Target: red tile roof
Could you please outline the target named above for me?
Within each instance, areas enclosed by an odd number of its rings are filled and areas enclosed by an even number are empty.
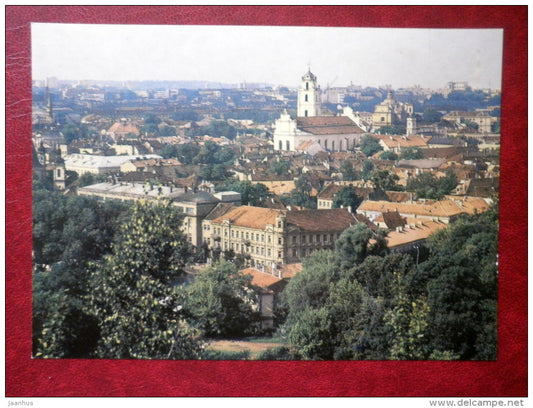
[[[287,223],[292,224],[301,228],[306,231],[342,231],[350,226],[358,223],[359,221],[354,218],[353,214],[346,209],[338,208],[340,209],[313,210],[291,211],[287,211]]]
[[[281,210],[249,206],[241,206],[233,209],[222,216],[216,218],[211,222],[214,224],[220,224],[227,220],[233,225],[258,229],[265,229],[267,225],[276,225],[276,218],[281,212]]]
[[[317,135],[334,134],[343,134],[364,133],[364,131],[360,128],[349,118],[345,116],[318,116],[314,117],[296,117],[297,124],[297,128],[305,132]]]

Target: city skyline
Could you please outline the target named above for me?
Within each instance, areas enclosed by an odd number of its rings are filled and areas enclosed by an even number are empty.
[[[433,29],[317,27],[120,25],[60,24],[32,23],[32,78],[40,81],[52,76],[63,80],[138,81],[156,80],[167,81],[205,81],[235,84],[246,82],[290,86],[296,86],[301,76],[309,67],[318,78],[320,87],[356,85],[378,87],[389,85],[393,88],[420,86],[424,88],[442,88],[449,82],[467,82],[474,88],[501,89],[503,34],[502,29]]]

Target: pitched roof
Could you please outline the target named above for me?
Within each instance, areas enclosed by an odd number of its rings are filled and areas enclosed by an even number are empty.
[[[218,203],[216,207],[203,219],[208,220],[213,220],[217,218],[222,216],[232,209],[235,206],[231,203]]]
[[[287,211],[287,223],[297,226],[306,231],[341,231],[360,222],[346,209],[341,208],[337,209],[311,210],[291,211]]]
[[[267,273],[258,270],[254,268],[246,268],[240,272],[246,275],[251,275],[252,277],[251,285],[266,291],[268,292],[275,291],[280,291],[287,283],[283,279]]]
[[[318,194],[318,198],[324,200],[330,200],[334,199],[337,193],[345,187],[344,185],[329,184]]]
[[[364,133],[364,131],[360,128],[349,118],[345,116],[316,116],[314,117],[297,117],[296,120],[298,129],[305,132],[317,135],[336,134],[343,134]]]
[[[133,133],[137,135],[140,133],[137,127],[129,123],[117,122],[116,122],[109,128],[108,132],[111,133],[117,133],[122,134]]]
[[[386,212],[382,213],[383,222],[384,222],[387,227],[387,228],[392,229],[397,229],[396,228],[405,226],[406,222],[406,219],[400,215],[397,211],[392,211],[390,212]]]
[[[275,225],[277,216],[281,213],[281,210],[270,209],[266,208],[249,206],[239,206],[241,207],[236,207],[220,217],[215,218],[212,222],[215,224],[220,224],[227,220],[233,225],[258,229],[265,229],[267,225]]]
[[[379,212],[396,211],[402,214],[408,214],[431,217],[449,217],[467,212],[464,208],[459,207],[453,200],[443,200],[434,202],[420,203],[422,202],[410,203],[396,203],[384,201],[376,201],[366,200],[358,207],[357,211],[366,211]]]
[[[385,135],[374,135],[374,137],[379,138],[381,142],[390,148],[395,148],[418,147],[426,147],[429,139],[426,139],[420,136],[411,136]]]
[[[401,160],[398,161],[398,167],[410,167],[422,169],[434,169],[438,168],[445,163],[446,163],[446,159],[442,158],[432,158],[428,159]]]
[[[442,222],[424,221],[423,223],[413,224],[402,229],[391,231],[387,234],[386,240],[389,248],[393,248],[418,241],[427,239],[430,235],[439,230],[444,228],[448,225]]]

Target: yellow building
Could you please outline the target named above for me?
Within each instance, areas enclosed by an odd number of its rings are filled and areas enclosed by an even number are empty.
[[[203,230],[204,242],[211,248],[215,248],[225,251],[233,250],[237,254],[249,255],[251,266],[259,267],[263,266],[276,269],[278,265],[298,262],[316,251],[333,248],[335,242],[346,228],[361,222],[347,209],[309,210],[294,211],[271,209],[259,207],[245,206],[235,207],[219,217],[203,220]]]

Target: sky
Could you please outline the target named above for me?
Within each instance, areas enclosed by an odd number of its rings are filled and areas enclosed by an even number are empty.
[[[225,83],[263,83],[296,87],[308,68],[317,76],[320,87],[357,85],[378,87],[388,85],[397,88],[419,85],[424,88],[444,88],[449,81],[466,81],[474,88],[501,89],[503,29],[430,29],[311,27],[217,26],[123,25],[70,24],[32,23],[32,79],[52,77],[65,80],[127,80],[211,81]]]

